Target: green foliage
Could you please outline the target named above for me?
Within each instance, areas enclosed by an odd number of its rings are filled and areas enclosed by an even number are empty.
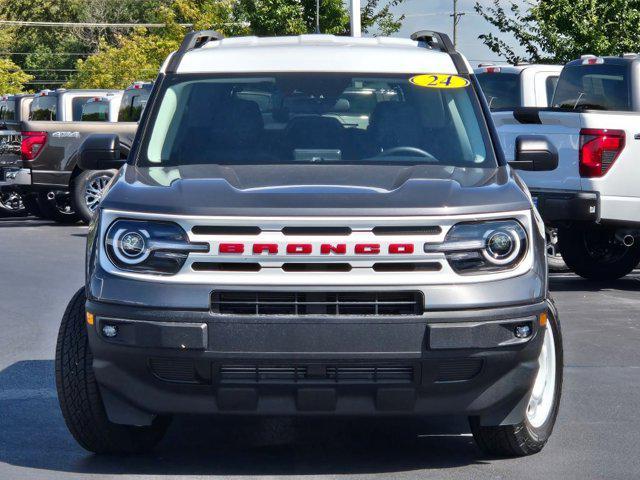
[[[640,50],[640,0],[610,0],[604,1],[582,0],[545,0],[534,3],[528,8],[522,8],[512,1],[494,0],[492,4],[486,7],[477,2],[474,9],[487,21],[496,27],[501,33],[510,35],[524,48],[526,55],[520,55],[511,47],[510,43],[493,34],[484,34],[479,37],[491,50],[505,57],[512,63],[525,61],[565,63],[587,53],[599,55],[617,55],[627,52],[635,52]]]
[[[235,10],[235,15],[238,20],[248,22],[252,33],[259,36],[288,35],[293,35],[316,32],[316,0],[238,0]],[[364,32],[377,31],[385,36],[394,33],[401,27],[404,16],[395,17],[391,11],[391,7],[399,4],[404,0],[393,0],[383,1],[384,6],[380,7],[380,0],[367,0],[362,8],[362,27]],[[349,13],[342,0],[321,0],[320,7],[320,32],[328,34],[349,35]]]
[[[303,34],[315,32],[316,0],[49,0],[35,2],[31,0],[0,0],[0,18],[11,20],[104,23],[163,23],[165,27],[158,29],[135,29],[104,27],[83,27],[71,28],[49,27],[13,27],[0,29],[0,39],[5,49],[14,53],[10,58],[16,65],[38,79],[28,87],[35,89],[58,87],[63,83],[67,86],[81,88],[123,88],[135,80],[147,80],[155,77],[161,64],[169,53],[177,48],[187,30],[180,24],[193,24],[196,30],[213,28],[228,36],[252,34],[262,36]],[[390,9],[405,0],[363,0],[362,27],[365,32],[387,35],[395,32],[400,28],[403,17],[396,17]],[[341,35],[349,34],[349,16],[343,0],[321,0],[320,27],[322,33]]]
[[[4,94],[11,93],[19,93],[24,91],[24,84],[33,78],[32,76],[27,74],[9,59],[0,59],[0,92]]]

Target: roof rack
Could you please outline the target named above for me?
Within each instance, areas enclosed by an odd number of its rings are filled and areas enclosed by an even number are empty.
[[[456,50],[449,36],[445,33],[428,30],[422,30],[414,33],[410,36],[411,40],[417,41],[424,44],[427,48],[440,51],[448,54],[451,58],[458,72],[462,74],[466,74],[470,73],[465,62],[460,54]]]
[[[425,43],[428,48],[441,51],[450,54],[455,52],[455,48],[448,35],[444,33],[427,30],[422,30],[416,32],[411,35],[411,40]]]
[[[187,33],[182,42],[178,50],[174,53],[169,62],[166,69],[166,73],[175,73],[183,57],[187,52],[201,47],[209,41],[215,41],[224,38],[221,34],[213,30],[205,30],[201,31],[196,31]]]

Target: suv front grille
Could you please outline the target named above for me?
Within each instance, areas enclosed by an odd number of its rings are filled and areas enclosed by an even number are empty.
[[[367,315],[387,316],[421,315],[423,311],[423,296],[421,292],[272,292],[250,291],[222,291],[212,293],[211,311],[216,314],[255,315]]]
[[[310,382],[333,383],[412,383],[414,379],[414,367],[410,365],[348,365],[326,366],[280,365],[222,365],[219,369],[219,380],[223,383],[285,383]]]

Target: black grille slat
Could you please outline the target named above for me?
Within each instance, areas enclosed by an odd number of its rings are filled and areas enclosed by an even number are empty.
[[[203,226],[192,226],[191,232],[197,235],[259,235],[262,231],[261,227],[253,226],[209,226],[205,225]]]
[[[199,383],[198,378],[193,360],[189,359],[163,358],[151,358],[149,361],[149,367],[155,376],[164,381],[179,383]]]
[[[300,235],[328,235],[347,236],[351,234],[352,232],[351,228],[347,227],[284,227],[281,232],[285,235],[293,236]]]
[[[450,359],[445,361],[441,361],[438,366],[438,373],[436,378],[436,382],[452,382],[467,381],[473,378],[480,373],[483,364],[483,360],[478,358],[465,358],[463,359]]]
[[[253,315],[368,315],[374,316],[389,315],[421,315],[423,311],[423,302],[421,292],[267,292],[240,292],[213,292],[211,300],[211,309],[213,313],[220,314]]]
[[[374,227],[372,231],[375,235],[383,236],[384,235],[437,235],[442,232],[442,228],[439,226],[382,226],[378,227]]]
[[[306,365],[221,365],[218,372],[219,380],[223,383],[295,383],[302,382],[325,383],[414,383],[414,367],[410,365],[334,365],[312,372]]]

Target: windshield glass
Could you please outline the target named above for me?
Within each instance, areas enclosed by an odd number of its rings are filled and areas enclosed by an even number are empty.
[[[586,109],[624,111],[631,111],[631,103],[628,82],[629,68],[624,65],[600,64],[602,65],[582,65],[565,67],[562,72],[556,88],[553,103],[554,107],[573,109]]]
[[[105,100],[100,101],[93,101],[85,103],[82,107],[81,121],[108,121],[109,107],[109,103]]]
[[[178,74],[164,92],[160,106],[152,117],[152,128],[139,163],[149,166],[169,166],[190,164],[349,163],[429,163],[454,166],[495,167],[496,161],[489,147],[484,121],[474,92],[470,86],[459,88],[428,88],[410,83],[411,75],[375,77],[345,74],[307,73],[224,77],[192,77],[186,79]]]
[[[511,73],[480,73],[477,77],[491,110],[506,109],[512,110],[521,106],[520,75]]]
[[[56,119],[57,105],[57,96],[38,96],[40,97],[35,97],[30,106],[29,116],[29,120],[40,121],[48,121]]]

